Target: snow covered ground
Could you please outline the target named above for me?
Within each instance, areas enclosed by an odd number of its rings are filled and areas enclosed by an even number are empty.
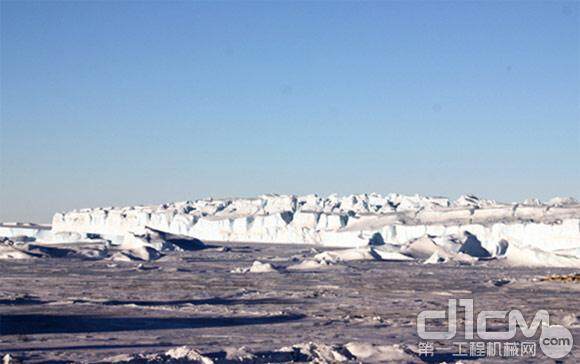
[[[33,261],[7,260],[0,264],[1,287],[0,292],[0,351],[26,363],[55,362],[131,362],[150,363],[171,362],[175,356],[193,363],[248,363],[284,362],[355,363],[421,362],[425,359],[450,362],[458,348],[451,343],[438,343],[435,358],[422,358],[417,355],[420,339],[416,332],[416,315],[424,309],[446,309],[448,298],[475,298],[476,310],[520,308],[527,320],[539,309],[549,310],[552,324],[562,324],[570,329],[577,343],[580,338],[580,287],[577,283],[537,280],[551,273],[569,274],[571,269],[506,267],[501,260],[484,260],[473,266],[455,261],[434,265],[415,260],[393,261],[380,260],[371,250],[313,250],[312,246],[267,244],[244,244],[228,243],[199,250],[169,251],[161,258],[151,262],[131,261],[91,260],[78,257],[37,259]],[[233,274],[235,269],[252,267],[256,261],[274,268]],[[580,357],[577,345],[565,362],[575,363]],[[290,268],[306,261],[319,262],[295,271]],[[496,330],[505,330],[508,322],[493,324]],[[445,323],[435,323],[431,330],[443,330]],[[511,362],[529,362],[530,358],[515,358]],[[478,362],[498,362],[493,359],[478,359]],[[64,250],[71,244],[58,246]]]

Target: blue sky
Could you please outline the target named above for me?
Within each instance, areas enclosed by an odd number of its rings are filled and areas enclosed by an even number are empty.
[[[1,2],[1,122],[0,221],[49,221],[53,212],[82,207],[153,203],[213,196],[249,196],[264,193],[327,193],[393,192],[456,196],[469,192],[510,202],[531,196],[580,195],[580,7],[578,2],[320,2],[211,3],[199,2]]]

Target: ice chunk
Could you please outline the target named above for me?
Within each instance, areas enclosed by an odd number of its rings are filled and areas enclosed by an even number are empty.
[[[314,256],[314,260],[321,262],[323,261],[328,263],[333,264],[340,262],[348,261],[365,260],[382,260],[379,254],[375,252],[375,250],[369,247],[363,248],[345,249],[343,250],[327,251],[320,253]]]
[[[165,232],[151,228],[145,227],[142,233],[136,233],[130,232],[126,234],[124,239],[119,248],[122,250],[122,254],[134,260],[141,260],[148,261],[157,259],[164,255],[160,252],[168,251],[197,250],[206,248],[205,244],[199,240],[194,238]],[[122,256],[116,254],[116,259],[125,260]]]
[[[268,273],[277,272],[281,268],[276,267],[270,263],[263,263],[259,261],[254,261],[252,265],[253,266],[251,266],[247,268],[237,268],[233,270],[232,269],[232,273]]]
[[[555,206],[562,206],[575,204],[578,202],[572,197],[554,197],[547,202],[548,205]]]
[[[313,259],[307,259],[303,261],[294,265],[289,266],[287,269],[289,270],[304,271],[317,270],[324,269],[329,267],[334,264],[325,260],[318,261]]]
[[[195,349],[185,346],[175,348],[171,349],[166,352],[166,356],[170,358],[191,363],[209,364],[213,364],[214,362],[213,360],[203,355]]]
[[[150,364],[173,363],[207,364],[212,364],[215,362],[210,358],[203,355],[195,349],[185,346],[174,348],[164,353],[138,354],[122,354],[106,358],[99,363],[131,364]]]
[[[10,260],[15,259],[13,260],[32,259],[39,257],[29,253],[24,250],[18,248],[13,241],[7,239],[3,239],[5,240],[0,241],[0,259]]]
[[[348,351],[338,346],[332,346],[320,343],[309,342],[309,343],[296,344],[288,348],[283,348],[279,351],[293,351],[300,355],[305,356],[308,362],[321,363],[329,363],[348,362],[352,357]]]
[[[124,246],[121,254],[130,258],[130,260],[137,260],[150,261],[158,259],[164,255],[157,250],[149,246],[144,246],[135,245],[131,246]],[[116,256],[119,261],[124,259],[120,258],[117,254]]]
[[[373,251],[382,259],[380,260],[389,261],[412,261],[414,260],[411,256],[405,255],[399,252],[393,251],[379,247],[378,248],[374,248]]]
[[[488,258],[492,256],[487,250],[483,248],[481,243],[476,236],[466,231],[464,233],[465,239],[459,251],[461,253],[463,253],[473,257],[482,258]]]
[[[436,252],[438,256],[445,258],[449,258],[453,253],[435,243],[435,241],[430,237],[426,235],[402,247],[401,252],[402,253],[418,259],[427,259],[434,255]]]
[[[447,262],[450,259],[445,257],[440,256],[437,252],[434,252],[430,257],[423,262],[423,264],[438,264]]]
[[[416,362],[417,358],[413,355],[408,353],[399,345],[377,345],[361,342],[350,342],[345,345],[345,347],[359,362],[370,363],[391,363],[404,362],[402,363]]]
[[[510,266],[535,267],[566,267],[580,269],[580,258],[557,254],[556,253],[543,251],[539,249],[527,247],[528,248],[521,248],[511,243],[507,248],[505,255],[505,263]]]

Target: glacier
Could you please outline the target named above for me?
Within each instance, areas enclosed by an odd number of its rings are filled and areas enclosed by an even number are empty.
[[[454,200],[442,197],[408,196],[397,194],[383,195],[373,193],[344,196],[332,195],[323,198],[315,194],[302,196],[273,194],[250,198],[203,199],[149,206],[90,208],[55,214],[52,220],[53,234],[97,234],[120,239],[130,233],[140,233],[146,228],[192,237],[206,241],[313,244],[328,247],[357,247],[387,243],[395,245],[403,245],[426,235],[436,237],[474,235],[488,251],[494,251],[502,240],[519,248],[577,255],[580,248],[580,203],[571,198],[555,198],[545,203],[532,199],[517,203],[503,203],[467,195]]]

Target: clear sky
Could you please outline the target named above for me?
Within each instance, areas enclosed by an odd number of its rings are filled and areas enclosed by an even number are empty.
[[[456,197],[467,192],[508,202],[534,196],[544,199],[556,195],[580,196],[580,2],[408,2],[322,3],[78,2],[1,2],[1,122],[0,221],[49,221],[53,212],[74,208],[163,202],[213,196],[250,196],[265,193],[319,193],[402,192]]]

